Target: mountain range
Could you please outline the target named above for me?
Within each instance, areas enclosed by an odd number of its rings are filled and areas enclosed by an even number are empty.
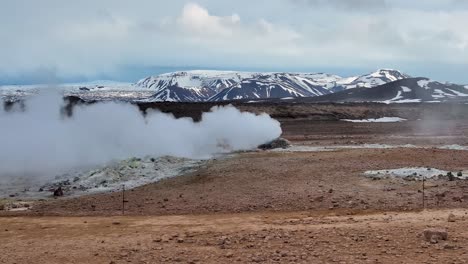
[[[188,101],[193,102],[259,99],[282,98],[313,97],[321,96],[356,88],[371,88],[394,81],[411,77],[396,70],[382,69],[366,75],[343,78],[337,75],[322,73],[266,73],[219,71],[188,71],[163,74],[146,78],[137,82],[135,86],[155,91],[154,95],[147,99],[147,101]]]
[[[366,101],[390,103],[459,101],[468,101],[468,85],[460,85],[449,83],[442,83],[421,77],[415,78],[396,70],[386,69],[381,69],[368,74],[344,78],[337,75],[324,73],[298,73],[276,72],[269,73],[253,72],[219,71],[206,70],[182,71],[150,76],[132,84],[107,81],[99,81],[59,85],[65,90],[65,94],[78,96],[86,100],[121,100],[145,102],[211,102],[240,100],[250,102],[269,100],[288,100],[318,102],[361,102]],[[0,96],[19,97],[33,93],[40,87],[33,85],[27,86],[0,86]]]

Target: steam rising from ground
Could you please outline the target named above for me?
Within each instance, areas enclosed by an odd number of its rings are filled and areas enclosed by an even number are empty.
[[[209,113],[204,113],[200,122],[196,123],[190,118],[175,118],[169,114],[151,111],[144,117],[134,105],[110,102],[84,106],[79,106],[75,109],[72,117],[63,117],[60,113],[60,108],[63,101],[60,96],[48,93],[32,98],[26,102],[26,111],[6,112],[0,108],[0,179],[4,176],[19,176],[50,177],[68,170],[88,167],[134,156],[141,157],[148,155],[157,156],[168,155],[193,158],[204,158],[216,153],[255,148],[258,145],[279,137],[281,133],[280,123],[266,114],[258,115],[250,113],[242,113],[232,106],[213,107]]]

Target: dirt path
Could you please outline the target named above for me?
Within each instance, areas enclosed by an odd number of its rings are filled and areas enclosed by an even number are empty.
[[[234,214],[167,216],[93,217],[16,217],[0,218],[0,263],[159,263],[163,262],[200,263],[256,262],[277,263],[295,262],[300,263],[468,263],[468,231],[466,227],[468,223],[468,210],[461,209],[434,211],[385,213],[346,215],[337,216],[327,212],[262,212]],[[449,240],[433,244],[424,241],[421,234],[428,227],[447,227]],[[456,215],[456,222],[450,222],[446,220],[450,212]]]

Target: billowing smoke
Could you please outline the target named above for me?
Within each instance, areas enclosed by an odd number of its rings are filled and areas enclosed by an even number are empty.
[[[31,98],[26,103],[26,111],[5,111],[0,108],[0,176],[19,176],[50,177],[68,170],[98,165],[115,160],[133,157],[172,155],[173,156],[195,158],[204,158],[216,153],[240,150],[251,149],[262,143],[277,138],[281,133],[280,123],[266,114],[257,115],[250,113],[241,112],[232,106],[213,107],[210,112],[204,113],[200,122],[194,123],[191,118],[175,118],[170,114],[166,114],[156,111],[151,111],[144,117],[135,105],[111,102],[75,107],[72,117],[65,117],[59,113],[64,100],[59,96],[48,93]]]

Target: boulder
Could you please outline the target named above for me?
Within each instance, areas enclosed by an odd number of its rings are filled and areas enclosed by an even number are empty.
[[[454,181],[456,179],[452,172],[448,172],[447,175],[449,181]]]
[[[276,139],[271,141],[264,144],[259,145],[258,148],[261,149],[265,150],[270,149],[274,149],[281,148],[285,149],[290,147],[291,145],[289,141],[283,138],[278,138]]]
[[[53,196],[56,197],[60,197],[64,195],[63,191],[61,187],[58,187],[55,191],[54,189]]]
[[[454,214],[450,213],[448,217],[448,222],[456,222],[456,216]]]
[[[426,229],[423,231],[424,239],[429,242],[433,243],[437,243],[441,240],[447,240],[448,236],[447,230],[443,228],[428,228],[430,229]]]

